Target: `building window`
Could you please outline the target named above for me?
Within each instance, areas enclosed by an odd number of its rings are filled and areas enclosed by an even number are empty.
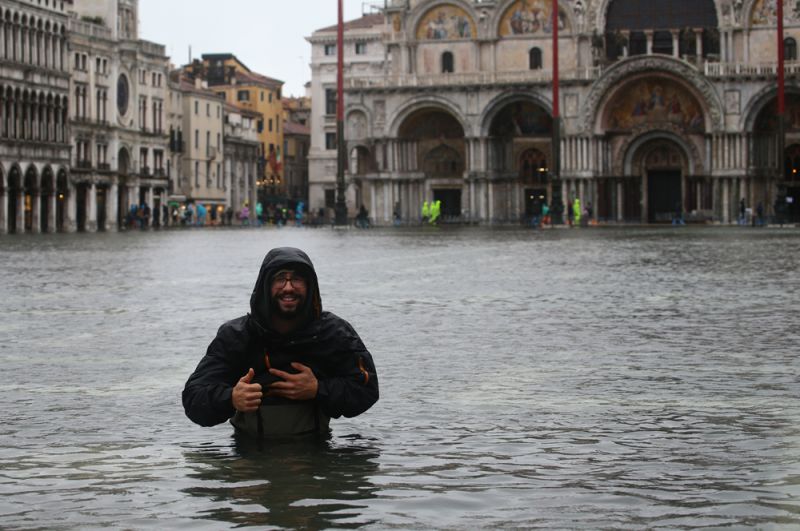
[[[195,149],[199,149],[199,130],[196,129],[195,132]]]
[[[268,121],[268,131],[271,132],[273,131],[273,121],[274,120],[270,119]]]
[[[442,73],[454,73],[454,58],[452,52],[443,52],[441,60],[441,67]]]
[[[199,102],[197,101],[195,101],[194,110],[194,114],[197,115],[199,114]]]
[[[363,42],[359,42],[355,43],[355,54],[358,55],[365,55],[367,52],[367,43]]]
[[[542,58],[542,50],[539,48],[532,48],[529,52],[529,69],[534,70],[543,69]]]
[[[207,117],[209,117],[211,116],[210,107],[210,103],[207,103]]]
[[[336,141],[336,133],[330,132],[325,134],[325,145],[327,150],[334,150],[337,148]]]
[[[269,103],[272,103],[273,99],[273,95],[271,91],[270,93],[269,91],[268,98]]]
[[[332,189],[325,189],[325,204],[326,208],[335,208],[336,190]]]
[[[327,56],[331,56],[336,55],[336,45],[332,44],[328,44],[324,45],[324,55]]]
[[[337,93],[336,89],[325,89],[325,111],[327,115],[333,115],[337,113]]]
[[[784,56],[785,60],[790,61],[795,61],[798,59],[797,52],[797,41],[793,38],[789,37],[784,40]]]
[[[245,90],[241,90],[237,92],[237,101],[249,101],[250,99],[250,95],[249,91]]]

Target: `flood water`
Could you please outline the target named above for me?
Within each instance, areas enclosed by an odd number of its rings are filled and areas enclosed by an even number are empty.
[[[327,528],[344,527],[436,529],[516,528],[623,529],[670,528],[797,529],[800,524],[800,278],[800,230],[667,227],[533,231],[465,228],[346,231],[299,229],[178,230],[149,233],[0,236],[2,316],[0,320],[0,529],[124,529]],[[324,307],[351,321],[374,356],[381,385],[381,401],[359,418],[334,420],[331,439],[255,444],[234,439],[229,424],[200,429],[183,416],[181,389],[222,322],[245,313],[261,260],[270,247],[285,245],[305,248],[318,268]]]

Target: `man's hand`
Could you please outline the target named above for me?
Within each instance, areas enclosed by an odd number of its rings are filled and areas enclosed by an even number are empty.
[[[316,398],[318,387],[318,382],[313,372],[309,367],[299,363],[291,363],[292,367],[300,372],[296,374],[289,373],[275,369],[270,369],[270,373],[284,380],[283,381],[272,383],[269,387],[267,395],[281,397],[293,400],[310,400]]]
[[[241,412],[252,412],[257,411],[261,403],[262,395],[262,386],[259,384],[250,384],[254,377],[254,371],[251,367],[247,374],[240,379],[234,388],[232,394],[232,402],[235,409]]]

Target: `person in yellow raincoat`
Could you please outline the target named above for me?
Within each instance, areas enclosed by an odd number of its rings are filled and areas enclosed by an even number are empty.
[[[573,206],[574,222],[576,226],[580,226],[580,224],[582,213],[581,204],[580,199],[576,197],[574,201]]]
[[[422,223],[424,224],[428,222],[430,215],[430,209],[427,201],[424,201],[422,207],[421,215],[422,217]]]
[[[431,207],[431,211],[430,222],[432,225],[436,225],[441,211],[441,200],[436,200],[438,201],[433,202]]]

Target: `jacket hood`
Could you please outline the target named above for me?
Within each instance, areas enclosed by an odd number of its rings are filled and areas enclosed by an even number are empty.
[[[264,330],[270,329],[270,288],[272,279],[279,270],[286,269],[298,269],[307,279],[307,297],[301,309],[303,324],[307,324],[320,318],[322,306],[317,277],[313,264],[307,254],[299,249],[290,247],[274,248],[269,251],[262,263],[257,281],[252,292],[250,301],[251,315],[259,326]]]

